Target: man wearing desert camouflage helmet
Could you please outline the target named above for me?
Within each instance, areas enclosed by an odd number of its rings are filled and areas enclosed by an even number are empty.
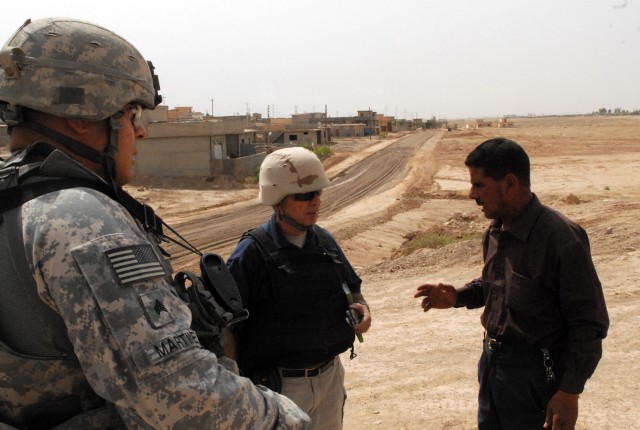
[[[243,236],[227,263],[238,284],[244,304],[251,315],[236,332],[238,362],[242,371],[256,382],[266,384],[292,399],[312,418],[312,429],[341,429],[346,392],[344,386],[344,371],[339,354],[353,347],[354,331],[360,337],[371,326],[371,315],[360,289],[361,281],[332,235],[326,230],[316,225],[320,209],[322,190],[330,184],[321,162],[313,152],[301,147],[291,147],[277,150],[267,155],[260,168],[260,202],[273,208],[272,217],[267,222]]]

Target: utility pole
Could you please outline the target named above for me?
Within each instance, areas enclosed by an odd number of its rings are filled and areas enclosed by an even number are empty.
[[[325,143],[328,144],[329,144],[330,141],[328,133],[327,124],[327,115],[328,117],[327,110],[327,106],[325,103],[325,122],[324,120],[325,125],[324,129],[325,139]]]

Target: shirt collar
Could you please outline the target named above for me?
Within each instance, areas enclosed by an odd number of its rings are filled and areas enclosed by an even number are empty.
[[[507,231],[520,241],[525,242],[527,239],[531,230],[543,207],[536,195],[532,192],[532,198],[522,215],[513,222]],[[490,229],[499,231],[502,225],[502,219],[496,219],[491,222]]]
[[[286,247],[295,246],[285,238],[281,228],[276,219],[276,215],[274,211],[269,221],[265,225],[265,229],[270,235],[274,240],[278,248],[282,248]],[[303,247],[307,247],[311,242],[312,244],[315,236],[314,228],[306,232],[305,242]]]

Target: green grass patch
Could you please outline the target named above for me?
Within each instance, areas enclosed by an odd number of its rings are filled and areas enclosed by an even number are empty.
[[[305,148],[310,150],[316,154],[320,160],[322,160],[326,158],[330,155],[331,155],[331,147],[328,145],[317,145],[311,146],[313,145],[304,144],[306,145],[301,145]]]
[[[461,242],[480,239],[482,235],[481,233],[464,233],[455,235],[443,233],[427,233],[421,234],[405,244],[410,249],[416,249],[427,248],[434,249],[439,248],[456,243]]]

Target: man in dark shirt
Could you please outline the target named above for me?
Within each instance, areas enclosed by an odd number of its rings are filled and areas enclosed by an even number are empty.
[[[491,223],[483,238],[484,266],[481,277],[456,290],[453,286],[442,284],[425,284],[418,287],[415,297],[421,297],[423,311],[455,307],[484,308],[481,321],[485,330],[484,349],[477,368],[480,385],[478,419],[479,429],[537,429],[541,428],[574,429],[578,414],[578,398],[587,380],[593,373],[602,355],[602,339],[606,337],[609,321],[601,285],[591,258],[588,236],[580,226],[540,202],[530,188],[530,161],[523,148],[511,140],[499,138],[486,141],[473,150],[464,161],[469,170],[471,186],[469,197],[475,200]]]

